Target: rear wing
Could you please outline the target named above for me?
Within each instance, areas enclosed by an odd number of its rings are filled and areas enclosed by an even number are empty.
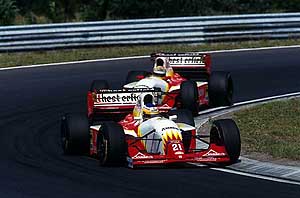
[[[103,90],[96,90],[93,92],[88,92],[87,104],[88,108],[88,116],[90,117],[91,115],[100,114],[123,114],[132,112],[133,109],[137,102],[138,98],[141,93],[148,93],[153,94],[154,97],[156,101],[155,100],[156,103],[161,95],[161,90],[158,88],[144,88],[142,89],[132,89],[110,90],[109,89]]]
[[[209,81],[208,80],[211,70],[211,57],[209,54],[205,54],[196,52],[186,53],[166,53],[163,52],[159,53],[155,53],[151,54],[151,58],[154,62],[156,58],[161,57],[168,57],[170,66],[173,68],[174,72],[178,73],[182,76],[188,79],[205,81]]]

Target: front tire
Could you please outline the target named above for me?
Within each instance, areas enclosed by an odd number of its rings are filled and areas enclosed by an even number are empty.
[[[176,110],[171,110],[169,113],[169,115],[176,115],[177,117],[177,118],[176,122],[180,123],[184,123],[195,127],[195,124],[193,116],[191,112],[192,111],[190,111],[186,109],[178,109]]]
[[[188,125],[196,127],[195,126],[195,124],[193,116],[191,112],[192,111],[190,111],[186,109],[179,109],[177,110],[171,110],[169,113],[169,115],[176,115],[177,117],[176,123],[183,123]],[[192,139],[192,132],[190,131],[183,131],[181,132],[182,136],[182,141],[185,149],[185,153],[187,153],[189,150]]]
[[[89,150],[90,143],[89,124],[87,116],[84,114],[67,114],[62,118],[61,123],[61,133],[62,147],[65,154],[70,155],[75,155],[88,154]]]
[[[181,105],[183,109],[187,109],[191,111],[193,115],[198,115],[199,111],[199,99],[198,90],[196,82],[192,81],[185,81],[181,83],[180,87],[180,91]]]
[[[217,71],[219,72],[212,72],[209,79],[208,86],[208,92],[210,105],[214,107],[225,106],[231,106],[233,103],[233,81],[231,76],[230,73],[226,72],[221,72]]]
[[[97,153],[99,160],[101,166],[119,166],[123,164],[124,164],[126,155],[126,146],[125,135],[122,127],[120,124],[110,121],[112,122],[104,122],[101,127],[97,137]]]
[[[221,119],[223,120],[218,120],[214,121],[210,132],[210,142],[219,145],[224,145],[228,155],[230,159],[230,162],[225,164],[225,165],[229,165],[237,162],[240,155],[241,147],[241,142],[239,129],[234,121],[230,119]]]

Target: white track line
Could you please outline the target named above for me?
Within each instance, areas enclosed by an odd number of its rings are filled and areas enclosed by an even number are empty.
[[[208,51],[203,51],[203,53],[226,53],[235,52],[252,51],[259,51],[264,50],[281,49],[287,49],[292,48],[290,49],[296,48],[300,48],[300,45],[293,45],[289,46],[284,46],[268,47],[252,48],[235,49],[228,50],[224,50]]]
[[[124,60],[135,59],[146,58],[150,56],[134,56],[132,57],[128,57],[110,58],[104,59],[86,60],[81,61],[65,62],[58,63],[40,64],[36,65],[20,66],[12,67],[0,68],[0,71],[3,70],[23,69],[28,68],[44,67],[51,66],[69,65],[76,64],[87,63],[100,62],[111,61]]]
[[[147,56],[140,56],[126,57],[112,58],[102,59],[86,60],[80,61],[64,62],[58,63],[42,64],[34,65],[22,66],[10,67],[4,68],[0,68],[0,71],[5,70],[22,69],[29,68],[42,67],[51,66],[68,65],[86,63],[100,62],[109,61],[125,60],[132,59],[136,59],[145,58],[149,57],[149,55]],[[199,51],[202,53],[224,53],[250,51],[270,50],[275,49],[287,49],[292,48],[290,49],[296,48],[300,48],[300,45],[293,45],[291,46],[283,46],[271,47],[251,48],[236,49],[226,50],[206,51]]]
[[[283,98],[287,97],[291,97],[300,95],[300,92],[293,92],[295,93],[291,93],[280,95],[274,96],[262,98],[260,99],[256,99],[248,101],[247,101],[236,103],[232,106],[237,106],[249,104],[254,103],[266,101],[271,100]]]
[[[248,173],[238,171],[229,169],[221,168],[210,168],[210,169],[223,172],[234,174],[250,177],[255,178],[267,180],[275,182],[285,183],[287,184],[300,185],[300,182],[299,182],[288,180],[277,178],[275,178],[267,176],[259,175]]]
[[[230,169],[224,168],[209,168],[209,169],[222,172],[233,174],[249,177],[260,179],[276,182],[285,183],[287,184],[300,185],[300,182],[294,181],[278,178],[268,176],[260,175],[249,173],[238,171]],[[200,167],[207,167],[206,165],[194,163],[189,163],[189,164]]]
[[[227,109],[234,107],[256,103],[272,100],[283,98],[289,97],[298,96],[300,95],[300,92],[293,92],[295,93],[291,93],[280,95],[268,97],[257,99],[246,101],[235,103],[232,106],[228,107],[219,107],[205,110],[200,112],[199,115],[206,114],[211,112],[216,111]]]

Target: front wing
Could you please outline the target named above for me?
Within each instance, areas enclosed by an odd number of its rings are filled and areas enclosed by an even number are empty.
[[[220,146],[216,144],[211,144],[207,149],[203,150],[197,150],[187,153],[182,150],[175,150],[179,148],[174,145],[178,145],[183,143],[175,142],[170,142],[168,145],[168,151],[164,154],[153,154],[141,151],[136,148],[140,147],[136,145],[134,146],[129,146],[128,150],[129,154],[127,158],[128,167],[133,168],[138,166],[155,165],[161,165],[175,163],[184,163],[188,162],[199,163],[223,163],[230,162],[230,159],[226,151],[225,146]]]

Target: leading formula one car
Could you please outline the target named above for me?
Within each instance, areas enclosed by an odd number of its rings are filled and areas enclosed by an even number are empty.
[[[210,63],[210,56],[206,54],[194,53],[159,53],[151,55],[154,61],[153,72],[139,71],[130,71],[127,76],[125,84],[120,92],[110,90],[107,82],[102,80],[94,80],[88,93],[88,118],[95,117],[98,115],[117,114],[123,113],[126,114],[133,110],[138,95],[144,92],[149,92],[149,89],[155,89],[159,96],[158,107],[162,110],[168,111],[175,108],[180,109],[188,109],[196,116],[200,109],[209,107],[227,106],[232,105],[233,85],[232,79],[230,73],[226,72],[211,72]],[[129,97],[133,94],[136,97]]]
[[[186,162],[211,163],[221,164],[222,165],[235,163],[239,158],[241,146],[239,130],[234,121],[229,119],[219,120],[214,121],[210,130],[209,135],[205,134],[201,135],[196,134],[196,130],[194,120],[190,111],[183,109],[171,111],[167,113],[160,113],[157,108],[154,95],[150,93],[140,95],[132,113],[127,115],[121,122],[105,121],[90,125],[86,114],[69,114],[64,116],[62,120],[61,131],[62,143],[65,154],[86,154],[97,158],[102,166],[116,166],[125,165],[131,168],[148,165],[157,165],[174,164]],[[203,138],[209,138],[206,148],[198,148],[199,141],[204,142]]]

